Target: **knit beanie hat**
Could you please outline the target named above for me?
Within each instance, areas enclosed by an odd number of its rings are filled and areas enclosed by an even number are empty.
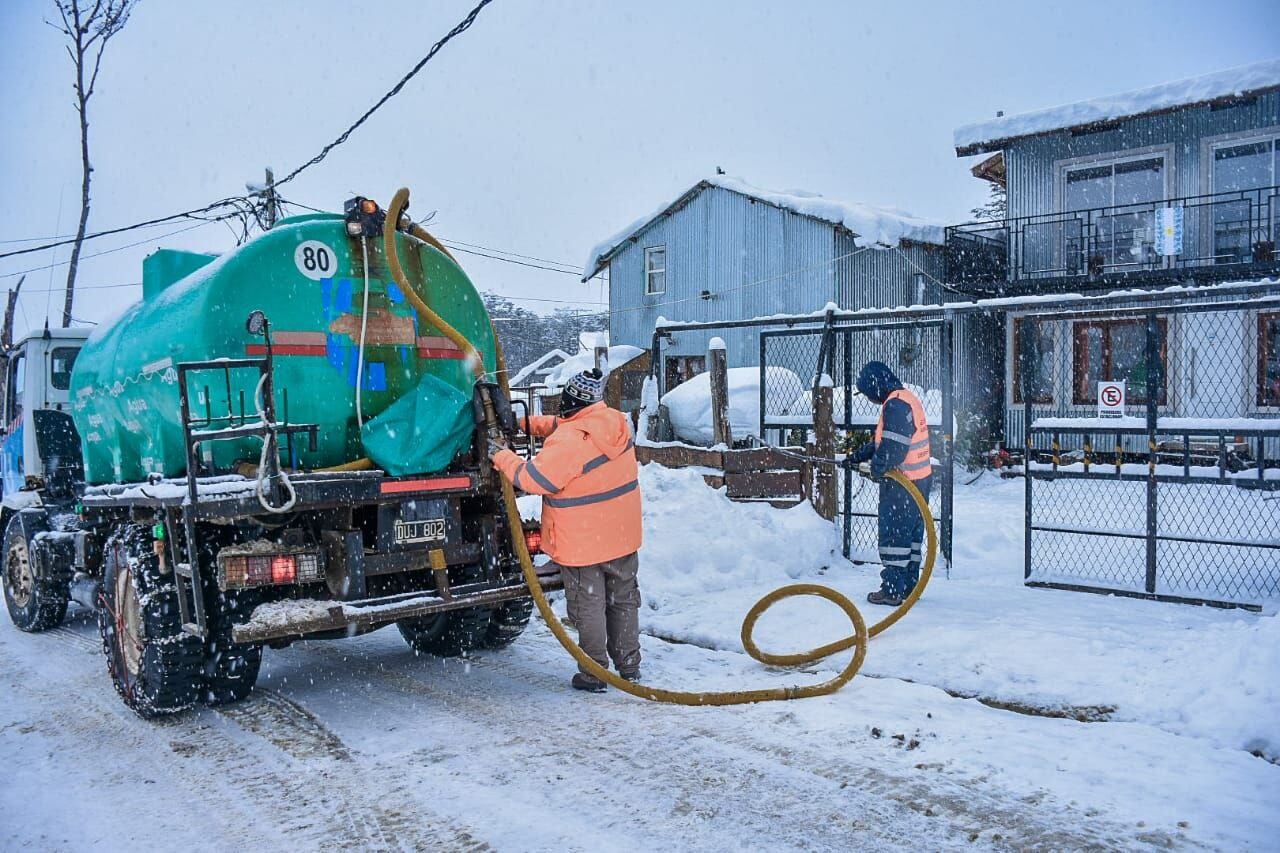
[[[604,391],[604,376],[598,368],[593,368],[572,376],[564,388],[561,395],[560,412],[562,416],[568,416],[587,406],[602,400]]]

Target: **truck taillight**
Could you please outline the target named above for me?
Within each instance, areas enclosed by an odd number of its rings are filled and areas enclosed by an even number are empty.
[[[530,554],[537,554],[541,553],[542,537],[540,529],[525,529],[524,535],[526,546]]]
[[[321,563],[318,553],[311,552],[269,554],[220,554],[218,559],[219,575],[219,586],[224,589],[258,586],[316,582],[323,579]]]

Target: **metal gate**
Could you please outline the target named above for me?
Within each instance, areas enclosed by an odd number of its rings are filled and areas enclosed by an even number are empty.
[[[773,444],[803,444],[805,433],[814,429],[813,388],[816,378],[825,375],[833,384],[833,416],[837,430],[837,455],[843,458],[872,434],[881,408],[858,393],[854,382],[863,365],[874,359],[886,363],[923,402],[931,433],[935,480],[930,503],[939,532],[940,549],[949,571],[952,548],[953,442],[952,319],[939,313],[931,317],[909,317],[861,322],[831,317],[821,327],[762,331],[760,335],[760,435]],[[877,539],[878,489],[846,465],[839,471],[837,511],[842,533],[843,555],[864,562],[878,562]]]
[[[1025,481],[1025,575],[1027,584],[1208,604],[1255,606],[1280,597],[1280,306],[1267,300],[1216,299],[1210,294],[1181,297],[1158,308],[1113,301],[1074,311],[1039,309],[1014,316],[1016,403],[1021,403]],[[1117,395],[1122,381],[1125,403],[1121,417],[1102,417],[1097,398]]]

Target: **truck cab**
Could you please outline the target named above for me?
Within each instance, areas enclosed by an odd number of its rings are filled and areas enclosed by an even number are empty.
[[[0,434],[0,479],[4,507],[11,510],[28,504],[19,493],[42,485],[51,468],[79,467],[80,449],[69,415],[71,407],[70,390],[72,367],[91,330],[84,328],[48,328],[25,335],[11,350],[4,368],[3,430]]]

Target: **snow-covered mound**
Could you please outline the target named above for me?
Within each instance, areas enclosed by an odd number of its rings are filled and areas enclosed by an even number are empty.
[[[667,392],[660,401],[667,406],[673,430],[679,439],[695,444],[710,445],[714,439],[711,410],[710,373],[702,373]],[[758,367],[739,367],[728,369],[729,412],[732,434],[735,440],[749,435],[758,436],[760,415],[760,371]],[[768,376],[767,381],[770,395],[790,399],[803,392],[804,385],[796,374],[785,368],[772,366],[767,368]]]
[[[856,426],[873,426],[878,422],[881,406],[869,400],[854,389],[850,403],[850,423]],[[932,426],[941,425],[942,400],[941,391],[937,389],[926,389],[911,383],[904,383],[907,389],[916,394],[924,407],[927,421]],[[812,417],[813,408],[812,389],[804,389],[785,410],[781,419],[792,418],[807,423]],[[833,420],[838,424],[844,423],[846,392],[845,387],[835,387],[833,391]],[[774,398],[774,392],[771,386],[769,396]]]

